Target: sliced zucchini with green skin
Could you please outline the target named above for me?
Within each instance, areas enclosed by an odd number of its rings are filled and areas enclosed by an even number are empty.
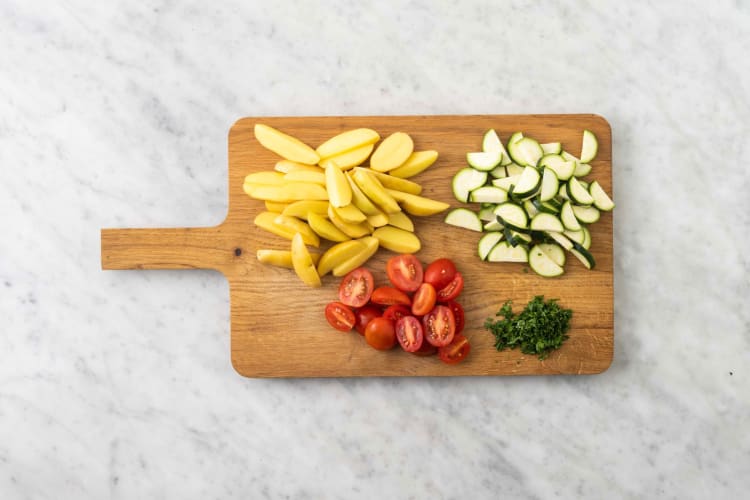
[[[511,230],[511,234],[514,240],[515,239],[517,242],[522,243],[527,243],[525,244],[531,243],[533,237],[529,234],[521,232]]]
[[[471,152],[466,155],[468,164],[472,167],[478,170],[487,172],[499,165],[502,158],[502,151],[492,151],[490,152]]]
[[[577,231],[581,229],[581,226],[574,212],[573,207],[570,201],[566,201],[563,205],[560,214],[560,218],[566,230]]]
[[[510,245],[507,241],[501,241],[495,245],[487,256],[487,261],[494,262],[518,262],[523,263],[528,262],[528,251],[525,246],[521,245],[514,247]]]
[[[527,166],[524,170],[522,174],[519,178],[514,190],[515,195],[519,198],[523,198],[529,196],[531,196],[537,192],[541,184],[541,176],[538,170],[534,166]]]
[[[520,242],[520,240],[518,240],[512,235],[514,234],[512,230],[508,227],[507,226],[503,226],[502,230],[505,238],[508,243],[509,244],[514,247],[518,245]]]
[[[566,200],[570,200],[570,199],[567,188],[567,184],[563,183],[561,183],[558,192],[558,197],[560,197],[563,201]]]
[[[505,166],[506,168],[507,176],[511,177],[512,176],[516,176],[521,175],[525,167],[519,165],[514,163],[511,163]]]
[[[483,226],[483,231],[488,232],[495,232],[502,231],[503,229],[503,225],[498,222],[496,218],[491,221],[486,222]]]
[[[614,203],[601,186],[598,181],[593,181],[589,187],[589,192],[593,199],[594,206],[600,210],[605,211],[611,211],[615,207]]]
[[[486,234],[480,238],[478,245],[478,254],[481,260],[486,260],[490,252],[494,246],[502,240],[503,236],[502,232],[492,232]]]
[[[445,217],[444,222],[451,225],[479,232],[482,232],[482,223],[477,214],[465,208],[457,208],[450,211]]]
[[[523,137],[523,138],[514,143],[509,143],[508,148],[508,153],[516,164],[523,166],[529,166],[536,167],[539,161],[544,154],[543,150],[537,141],[528,137]]]
[[[539,144],[545,154],[559,154],[562,150],[562,146],[560,142],[553,142],[551,143]]]
[[[500,188],[493,186],[484,186],[471,191],[468,199],[472,202],[479,202],[499,204],[508,200],[508,196],[507,192]]]
[[[588,224],[593,223],[598,221],[600,217],[600,211],[594,206],[577,206],[572,206],[572,210],[576,218],[581,222]]]
[[[590,205],[594,202],[593,198],[577,178],[572,177],[568,180],[567,187],[567,193],[571,200],[577,204],[582,205]]]
[[[524,209],[527,213],[528,217],[532,217],[538,213],[539,211],[534,204],[532,200],[526,200],[523,204]]]
[[[558,161],[554,159],[546,162],[546,165],[543,165],[554,171],[559,180],[564,181],[568,179],[573,175],[575,170],[575,166],[574,162],[570,161]]]
[[[538,212],[543,212],[557,215],[561,210],[551,202],[553,200],[542,202],[536,198],[530,200]]]
[[[548,205],[558,213],[561,209],[562,207],[562,203],[565,201],[562,199],[558,199],[558,197],[556,197],[546,202],[543,203],[547,205]]]
[[[491,204],[488,206],[481,208],[478,215],[481,221],[495,221],[496,217],[494,213],[495,205]]]
[[[574,176],[579,177],[583,177],[587,175],[591,172],[592,168],[590,164],[586,163],[578,163],[573,174]]]
[[[499,164],[503,166],[511,162],[511,160],[502,142],[494,129],[490,129],[484,134],[482,148],[484,152],[499,151],[502,153],[502,158]]]
[[[546,232],[545,234],[555,241],[563,248],[566,250],[571,250],[573,247],[573,242],[562,234],[554,232]]]
[[[595,261],[593,255],[585,248],[580,244],[576,242],[573,242],[573,248],[569,251],[588,269],[593,269],[595,266]]]
[[[502,178],[492,180],[492,185],[507,191],[509,190],[511,185],[517,184],[520,178],[520,175],[516,175],[514,176],[510,176]]]
[[[559,265],[537,245],[531,248],[528,257],[529,266],[539,275],[545,277],[556,277],[562,275],[564,271],[563,267]]]
[[[528,217],[524,209],[520,206],[511,202],[507,202],[501,204],[496,207],[494,213],[498,217],[501,224],[509,226],[511,229],[523,231],[527,231],[528,223]]]
[[[559,181],[557,176],[553,170],[547,167],[543,168],[542,180],[539,197],[541,202],[550,200],[556,196],[559,188]]]
[[[502,178],[507,177],[507,174],[506,167],[502,165],[499,165],[490,171],[489,174],[494,178]]]
[[[563,224],[557,216],[546,213],[538,213],[531,221],[530,228],[537,231],[554,232],[562,233],[564,230]]]
[[[479,171],[473,168],[467,167],[457,172],[454,177],[452,183],[453,194],[457,200],[464,203],[468,202],[469,194],[472,191],[484,185],[487,180],[487,173]]]
[[[536,245],[549,257],[559,266],[564,266],[566,261],[566,257],[565,252],[560,246],[554,243],[541,243]]]
[[[563,232],[563,235],[570,239],[572,241],[582,244],[585,242],[585,233],[582,228],[577,231],[573,231],[567,230]]]
[[[524,138],[524,136],[522,132],[516,132],[511,135],[508,141],[508,146],[509,146],[516,143],[522,139]]]
[[[589,130],[584,130],[583,133],[581,154],[580,158],[580,162],[584,163],[588,163],[594,159],[598,151],[598,142],[596,136]]]
[[[562,151],[560,154],[563,158],[564,160],[569,161],[573,161],[576,165],[582,162],[581,161],[578,157],[577,157],[573,155],[566,151]]]
[[[591,235],[589,230],[587,227],[583,227],[583,231],[585,238],[583,242],[581,244],[584,248],[588,250],[590,248],[591,242]]]

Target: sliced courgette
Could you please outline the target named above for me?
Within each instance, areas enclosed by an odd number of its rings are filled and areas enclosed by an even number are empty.
[[[577,231],[573,231],[567,230],[562,233],[572,241],[574,241],[578,243],[583,244],[585,240],[585,233],[582,228]]]
[[[527,200],[523,202],[523,206],[527,214],[530,218],[537,214],[539,211],[536,207],[533,202],[533,200]]]
[[[594,159],[598,151],[598,142],[596,136],[589,130],[584,130],[583,133],[581,154],[580,158],[580,162],[584,163],[588,163]]]
[[[555,243],[541,243],[536,245],[549,257],[559,266],[564,266],[566,261],[566,257],[565,252],[560,246]]]
[[[513,144],[509,144],[508,151],[514,162],[522,166],[529,166],[536,167],[539,161],[544,154],[543,150],[537,141],[528,137],[524,137]]]
[[[568,180],[567,187],[567,193],[571,200],[572,201],[579,205],[591,205],[594,200],[587,190],[576,177],[572,177]]]
[[[611,211],[615,207],[614,203],[601,186],[598,181],[593,181],[589,187],[589,192],[593,199],[593,203],[595,207],[603,211]]]
[[[486,260],[490,252],[495,245],[502,240],[503,236],[502,232],[490,232],[481,237],[478,243],[478,254],[481,260]]]
[[[575,164],[571,161],[565,160],[560,154],[549,154],[542,157],[539,163],[541,166],[549,168],[553,170],[559,180],[567,180],[572,176],[575,170]]]
[[[520,178],[520,175],[513,175],[515,176],[510,176],[502,178],[494,179],[492,181],[492,185],[507,191],[510,189],[511,185],[517,184]]]
[[[511,160],[502,142],[494,129],[490,129],[484,134],[482,148],[484,152],[499,151],[502,153],[502,158],[499,165],[503,166],[511,162]]]
[[[591,244],[591,235],[589,230],[587,227],[583,227],[582,230],[584,234],[584,240],[581,244],[584,248],[589,249]]]
[[[466,156],[468,164],[475,169],[486,172],[490,171],[500,164],[502,157],[502,151],[490,151],[488,152],[469,152]]]
[[[502,231],[504,226],[498,222],[496,218],[495,219],[487,222],[483,225],[483,231],[488,232],[493,232]]]
[[[502,165],[498,165],[498,166],[492,169],[489,173],[491,177],[496,178],[500,178],[507,177],[507,174],[506,167]]]
[[[546,253],[537,245],[529,250],[528,260],[530,268],[542,277],[554,277],[562,275],[564,271],[563,267],[559,265]]]
[[[554,232],[546,232],[545,234],[558,243],[562,247],[566,250],[569,250],[573,248],[573,242],[562,234]]]
[[[520,245],[513,247],[506,241],[501,241],[495,245],[487,256],[487,260],[491,262],[528,262],[528,251],[526,247],[522,245]]]
[[[574,212],[573,206],[570,201],[566,201],[563,205],[560,214],[560,218],[566,230],[577,231],[581,229],[581,226]]]
[[[468,199],[472,202],[492,203],[497,204],[502,203],[508,200],[508,193],[499,187],[491,186],[484,186],[471,191]]]
[[[457,208],[450,211],[445,217],[444,222],[451,225],[479,232],[482,232],[482,223],[477,214],[469,209],[463,208]]]
[[[543,171],[539,199],[542,202],[550,200],[556,196],[559,188],[559,181],[557,176],[553,170],[544,166]]]
[[[557,216],[551,214],[542,212],[535,215],[531,222],[530,227],[532,230],[549,232],[557,232],[562,233],[564,230],[563,224]]]
[[[536,198],[530,200],[538,212],[544,212],[552,214],[557,214],[560,212],[560,208],[557,207],[557,205],[552,203],[552,200],[543,202]]]
[[[551,143],[540,144],[541,147],[545,155],[548,154],[559,154],[562,150],[562,146],[560,142],[553,142]]]
[[[586,163],[577,163],[573,175],[579,178],[587,175],[591,172],[592,168],[590,164]]]
[[[541,185],[541,176],[538,170],[532,166],[527,166],[518,180],[513,191],[516,197],[523,198],[534,195],[538,190]]]
[[[470,192],[484,185],[487,180],[487,172],[478,171],[477,169],[467,167],[458,171],[455,175],[452,182],[452,187],[453,193],[456,199],[464,203],[468,202]]]
[[[572,210],[576,218],[581,222],[588,224],[593,223],[598,221],[600,217],[600,211],[594,206],[577,206],[572,206]]]
[[[495,214],[498,218],[500,223],[518,231],[528,231],[528,217],[524,209],[520,206],[512,202],[506,202],[497,206],[494,211]]]
[[[588,269],[593,269],[595,266],[595,261],[593,255],[585,248],[580,244],[576,242],[573,242],[573,248],[569,250],[575,257],[579,259],[584,266]]]
[[[481,221],[493,221],[497,219],[494,213],[495,205],[491,204],[487,204],[489,205],[481,208],[478,215]]]

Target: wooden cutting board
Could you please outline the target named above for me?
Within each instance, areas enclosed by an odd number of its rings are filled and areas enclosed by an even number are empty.
[[[597,179],[608,193],[612,193],[611,156],[611,129],[606,120],[594,114],[577,115],[384,116],[364,117],[267,117],[239,119],[229,131],[229,209],[225,222],[215,227],[155,229],[102,229],[102,269],[216,269],[229,280],[231,299],[231,363],[240,374],[250,377],[313,377],[596,374],[608,369],[613,357],[613,214],[604,212],[599,222],[590,226],[593,244],[590,249],[596,260],[596,268],[590,272],[570,254],[562,278],[544,279],[521,264],[481,262],[475,253],[480,234],[443,224],[443,214],[423,218],[413,217],[423,248],[417,255],[424,264],[442,256],[453,259],[465,278],[465,288],[459,299],[466,311],[466,330],[472,349],[469,358],[459,365],[444,365],[436,356],[421,358],[396,349],[385,353],[370,348],[356,332],[346,334],[333,330],[324,319],[324,306],[337,298],[338,278],[325,276],[322,289],[307,288],[291,271],[261,264],[256,259],[257,248],[289,249],[290,242],[254,227],[252,220],[264,207],[262,202],[250,198],[242,191],[243,179],[248,173],[272,169],[279,157],[262,147],[253,136],[254,123],[264,123],[297,137],[314,147],[337,133],[360,126],[376,129],[383,138],[396,131],[406,131],[414,140],[416,150],[435,149],[440,157],[432,167],[413,179],[423,184],[423,195],[461,207],[451,194],[451,176],[466,165],[465,152],[480,150],[483,132],[494,127],[504,142],[516,130],[544,142],[561,141],[566,150],[577,156],[580,152],[582,130],[591,129],[599,139],[599,151],[588,179]],[[569,341],[543,361],[515,350],[497,352],[493,346],[494,337],[482,327],[486,318],[492,317],[506,300],[513,299],[516,311],[537,294],[556,299],[574,311]],[[384,271],[386,260],[394,254],[382,248],[367,264],[379,284],[387,284]]]

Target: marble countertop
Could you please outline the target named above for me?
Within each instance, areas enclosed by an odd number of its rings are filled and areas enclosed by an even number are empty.
[[[750,332],[748,234],[750,96],[750,10],[747,2],[524,2],[296,2],[46,1],[0,1],[0,319],[0,498],[432,498],[741,498],[750,486]],[[101,227],[155,227],[209,225],[221,222],[226,211],[227,128],[240,116],[274,115],[575,113],[596,112],[608,118],[613,130],[615,200],[615,358],[610,370],[598,376],[423,379],[256,380],[238,377],[229,361],[228,286],[220,274],[200,271],[101,272],[98,235]]]

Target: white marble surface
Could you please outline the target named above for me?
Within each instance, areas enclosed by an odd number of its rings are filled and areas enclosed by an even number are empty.
[[[1,499],[124,498],[741,498],[750,486],[750,340],[748,233],[750,102],[750,9],[747,2],[438,2],[56,1],[0,1],[0,365],[0,495]],[[101,272],[99,261],[100,227],[209,225],[222,221],[226,208],[226,134],[234,119],[246,115],[595,112],[610,119],[614,137],[616,217],[616,355],[610,371],[593,377],[317,380],[254,380],[237,377],[229,362],[228,284],[212,272]]]

